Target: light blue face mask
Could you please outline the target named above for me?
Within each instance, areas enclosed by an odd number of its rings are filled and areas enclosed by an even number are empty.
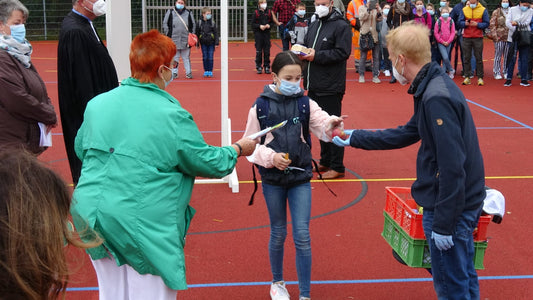
[[[184,5],[182,4],[177,4],[175,5],[177,10],[181,10],[184,9]]]
[[[530,8],[525,6],[520,6],[521,11],[525,12]]]
[[[477,3],[475,4],[470,4],[470,8],[473,9],[475,9],[477,7]]]
[[[461,0],[461,1],[463,4],[466,3],[467,0]]]
[[[25,26],[24,24],[20,24],[16,25],[12,25],[10,26],[11,34],[12,38],[19,42],[19,43],[23,43],[25,40],[26,31]]]
[[[402,4],[405,3],[405,0],[398,0],[398,3]]]
[[[301,91],[300,85],[301,79],[296,82],[292,82],[284,80],[281,80],[281,82],[278,88],[281,93],[286,96],[291,96],[297,94]]]
[[[435,13],[432,9],[427,9],[427,12],[431,15],[433,16]]]
[[[443,13],[441,16],[445,19],[449,17],[449,13]]]
[[[384,10],[383,8],[383,13],[386,17],[387,16],[390,10],[390,9],[385,8]]]
[[[299,10],[298,9],[297,14],[302,17],[305,16],[306,10]]]
[[[206,19],[209,20],[213,17],[212,16],[211,14],[206,14]]]
[[[440,4],[440,7],[442,7],[446,6],[446,2],[442,1],[438,4]]]
[[[502,2],[501,7],[505,9],[509,7],[509,3],[503,3]]]

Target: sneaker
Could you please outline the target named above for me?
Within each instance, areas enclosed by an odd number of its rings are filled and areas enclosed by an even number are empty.
[[[384,73],[384,74],[386,77],[390,77],[391,75],[390,71],[389,70],[385,70]]]
[[[484,84],[484,82],[482,78],[478,78],[478,83],[477,81],[478,86],[483,86]]]
[[[179,78],[178,77],[178,70],[177,68],[173,68],[172,71],[172,75],[173,79]]]
[[[193,78],[192,73],[188,73],[190,74],[186,74],[186,78],[188,79],[192,79]]]
[[[520,85],[522,86],[526,86],[524,87],[530,86],[529,82],[526,80],[521,80]]]
[[[503,78],[507,80],[507,75],[506,72],[503,76]]]
[[[359,83],[365,83],[365,79],[364,76],[360,75],[359,78]]]
[[[301,296],[299,299],[300,300],[311,300],[311,298]]]
[[[262,68],[261,67],[257,67],[256,70],[257,70],[257,74],[262,74]]]
[[[498,74],[493,77],[497,80],[501,80],[502,78],[503,77],[499,74]]]
[[[452,70],[448,72],[448,75],[450,79],[454,79],[455,70],[452,69]]]
[[[510,81],[508,78],[504,84],[505,87],[508,87],[512,85],[511,79]]]
[[[281,281],[280,281],[271,284],[270,293],[271,299],[274,300],[290,300],[290,297],[288,292],[285,286],[285,282]]]
[[[270,74],[271,72],[270,73],[270,68],[269,67],[265,67],[264,70],[265,70],[265,74]]]
[[[209,71],[205,71],[203,75],[203,77],[209,77]]]
[[[381,80],[377,77],[373,77],[372,82],[375,83],[381,83]]]
[[[462,83],[462,85],[470,85],[471,83],[471,82],[469,77],[466,77]]]
[[[397,82],[397,79],[393,77],[392,78],[389,82],[391,84],[393,84]]]
[[[211,71],[209,71],[208,77],[213,77],[213,72]]]

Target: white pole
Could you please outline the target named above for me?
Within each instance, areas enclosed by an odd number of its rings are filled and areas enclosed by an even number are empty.
[[[130,1],[106,1],[107,8],[106,19],[106,33],[107,47],[115,65],[119,81],[120,81],[130,76],[129,49],[132,40],[131,19],[131,5]]]
[[[228,135],[230,131],[228,127],[228,81],[228,6],[227,1],[221,1],[221,37],[220,41],[221,55],[221,134],[221,145],[226,146],[230,144],[230,141]]]

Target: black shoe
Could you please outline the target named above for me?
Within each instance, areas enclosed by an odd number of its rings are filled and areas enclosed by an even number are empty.
[[[271,73],[269,67],[265,67],[264,71],[265,69],[265,74],[270,74]]]
[[[508,78],[504,84],[505,87],[508,87],[512,85],[512,81],[509,79]]]
[[[526,86],[530,86],[529,82],[526,80],[521,80],[521,81],[520,85],[523,86],[528,87]]]
[[[389,82],[391,84],[393,84],[397,82],[397,79],[393,77]]]
[[[256,70],[257,70],[257,74],[262,74],[262,68],[261,67],[257,67]]]

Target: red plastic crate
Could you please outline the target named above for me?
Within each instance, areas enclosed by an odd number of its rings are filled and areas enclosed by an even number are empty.
[[[402,229],[411,237],[415,239],[425,239],[425,236],[422,224],[422,214],[418,213],[417,205],[411,194],[411,189],[408,187],[386,187],[386,199],[385,210]],[[489,214],[488,216],[481,216],[478,223],[478,227],[474,231],[474,241],[486,241],[487,228],[492,218]]]

